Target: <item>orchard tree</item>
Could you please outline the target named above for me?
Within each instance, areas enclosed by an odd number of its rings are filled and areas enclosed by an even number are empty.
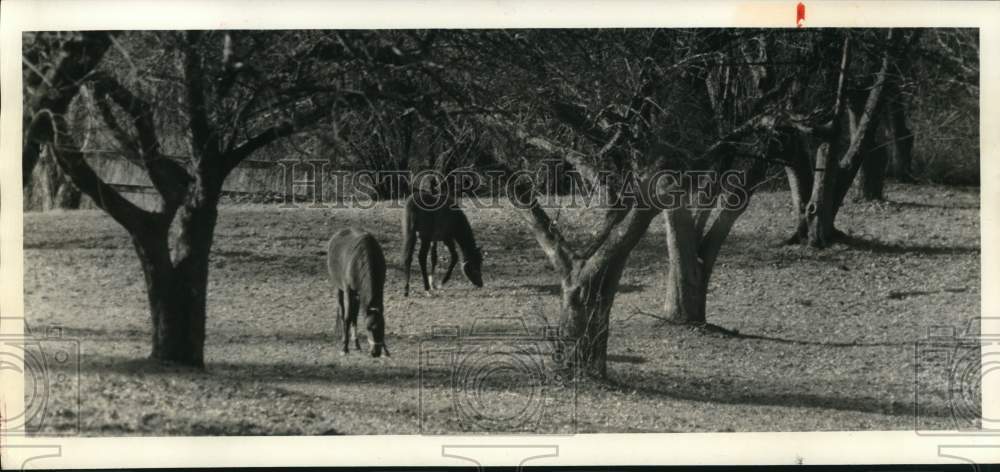
[[[113,138],[122,157],[144,170],[160,198],[156,209],[143,209],[125,198],[96,173],[73,138],[74,132],[63,114],[52,113],[54,135],[37,141],[52,143],[56,160],[75,185],[129,233],[143,270],[150,307],[152,327],[152,358],[162,362],[203,367],[209,262],[223,181],[240,162],[295,134],[321,124],[340,108],[363,109],[385,90],[376,77],[391,76],[397,68],[406,67],[408,53],[418,54],[421,46],[419,34],[394,36],[354,33],[301,31],[251,32],[186,31],[182,32],[132,32],[115,35],[88,33],[85,37],[103,48],[86,49],[84,64],[93,70],[72,75],[93,99],[106,134]],[[102,58],[93,51],[105,51],[112,41],[118,45]],[[26,75],[36,73],[28,67]]]
[[[703,324],[706,284],[720,248],[766,168],[762,148],[775,120],[777,97],[782,97],[787,83],[753,82],[757,100],[747,100],[738,121],[720,119],[731,98],[711,97],[704,70],[724,52],[713,36],[697,30],[504,31],[457,33],[451,53],[432,74],[460,111],[507,142],[498,146],[498,159],[510,165],[512,174],[532,167],[531,160],[555,157],[572,170],[584,190],[600,202],[590,208],[600,213],[596,225],[562,224],[537,192],[525,185],[512,185],[510,196],[561,280],[561,332],[574,343],[570,355],[588,375],[606,376],[610,314],[629,256],[656,217],[664,211],[669,249],[667,307],[673,320]],[[724,182],[717,179],[705,183],[696,176],[717,177],[737,169],[750,170]],[[743,66],[733,71],[750,77],[747,59],[737,54]],[[458,78],[447,75],[458,70]]]
[[[797,219],[797,228],[788,243],[803,243],[815,248],[826,248],[843,235],[834,225],[835,219],[863,163],[875,147],[875,124],[885,104],[885,92],[893,62],[903,49],[903,34],[891,30],[883,31],[823,30],[811,46],[812,53],[824,62],[814,62],[805,69],[785,69],[785,74],[794,78],[794,87],[799,93],[790,103],[781,120],[786,127],[787,163],[786,169]]]

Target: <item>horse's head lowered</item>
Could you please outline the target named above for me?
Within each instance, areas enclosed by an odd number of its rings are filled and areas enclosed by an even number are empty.
[[[385,342],[385,320],[381,309],[372,307],[368,309],[365,315],[365,325],[368,332],[369,348],[369,352],[372,357],[380,357],[384,349],[386,357],[391,355]]]
[[[481,269],[483,257],[483,253],[480,248],[476,247],[473,251],[465,255],[465,258],[462,262],[462,271],[471,283],[477,287],[483,287],[483,282]]]

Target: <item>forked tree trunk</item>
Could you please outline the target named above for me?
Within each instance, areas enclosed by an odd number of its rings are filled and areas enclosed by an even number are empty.
[[[180,211],[179,217],[180,232],[173,241],[173,248],[168,244],[169,227],[164,225],[154,227],[133,236],[133,241],[145,278],[153,328],[151,358],[163,363],[199,367],[204,367],[204,353],[209,257],[217,216],[216,201],[211,198],[191,197]]]
[[[840,76],[832,120],[823,132],[822,141],[817,150],[813,168],[812,192],[808,203],[802,208],[797,225],[797,232],[790,241],[797,241],[819,249],[828,247],[843,234],[835,229],[834,223],[838,212],[855,179],[875,141],[873,123],[884,103],[883,92],[887,81],[890,59],[888,47],[883,51],[880,70],[876,75],[875,81],[865,97],[849,97],[844,92],[844,85],[849,58],[849,41],[845,41]],[[843,116],[842,111],[847,111],[847,118],[850,124],[846,149],[840,146]],[[886,40],[893,40],[891,29]]]
[[[692,211],[685,207],[669,208],[663,211],[668,254],[667,283],[664,305],[665,317],[672,322],[699,325],[707,321],[706,310],[707,294],[712,273],[722,247],[736,222],[746,209],[758,183],[764,179],[768,161],[761,159],[752,165],[740,187],[741,193],[726,192],[717,196],[721,205],[718,209],[704,208]],[[704,230],[705,223],[698,220],[705,218],[706,211],[717,215],[709,228]]]
[[[604,228],[587,249],[579,252],[572,249],[537,201],[533,193],[520,188],[511,199],[523,207],[527,222],[549,260],[561,276],[561,310],[559,323],[560,329],[562,360],[558,361],[575,373],[590,377],[605,378],[607,374],[607,353],[610,314],[621,276],[631,252],[645,233],[658,212],[651,208],[636,208],[623,212],[607,213]]]

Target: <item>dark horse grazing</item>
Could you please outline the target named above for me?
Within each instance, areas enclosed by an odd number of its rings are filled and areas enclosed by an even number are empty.
[[[384,348],[386,356],[390,355],[384,339],[385,322],[383,296],[386,273],[386,265],[383,252],[377,240],[369,233],[351,228],[342,230],[334,234],[328,243],[327,266],[332,285],[337,294],[338,308],[337,325],[342,327],[344,336],[342,353],[347,355],[352,332],[356,349],[361,350],[360,343],[357,338],[357,323],[359,313],[363,313],[371,356],[379,358]]]
[[[451,203],[441,204],[444,197],[424,192],[415,192],[406,202],[402,224],[404,244],[403,254],[405,277],[404,297],[409,295],[410,270],[415,244],[415,237],[419,235],[421,244],[418,257],[425,291],[432,290],[433,279],[428,277],[427,264],[428,253],[432,252],[432,275],[437,266],[436,241],[442,241],[450,252],[449,264],[441,283],[441,287],[448,281],[454,268],[458,261],[456,246],[461,250],[462,270],[471,283],[477,287],[483,287],[481,271],[482,253],[476,244],[471,227],[463,211]]]

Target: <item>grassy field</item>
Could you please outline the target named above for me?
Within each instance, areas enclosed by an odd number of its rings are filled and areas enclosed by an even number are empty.
[[[460,277],[435,296],[401,297],[399,210],[382,206],[367,210],[286,210],[262,206],[227,206],[221,210],[210,274],[206,371],[165,368],[147,363],[150,329],[142,274],[126,233],[98,210],[25,214],[25,311],[32,334],[61,328],[63,337],[80,342],[80,367],[53,367],[79,381],[80,406],[71,388],[53,389],[41,431],[88,435],[405,434],[474,430],[491,418],[516,417],[523,407],[536,410],[538,431],[653,432],[900,430],[913,428],[914,345],[932,325],[949,325],[961,330],[980,312],[979,190],[895,184],[888,189],[888,203],[847,205],[837,223],[859,241],[822,251],[777,245],[793,228],[787,192],[757,194],[725,245],[710,287],[708,321],[733,332],[664,325],[654,316],[663,304],[663,226],[659,218],[631,257],[611,319],[611,381],[528,391],[521,385],[488,384],[465,392],[481,410],[456,409],[450,387],[421,388],[418,351],[435,325],[471,326],[476,317],[522,317],[530,323],[557,316],[558,280],[520,220],[508,209],[468,210],[469,218],[488,257],[483,267],[486,288],[476,289]],[[393,357],[376,359],[357,353],[342,357],[333,343],[333,299],[319,253],[332,231],[345,226],[365,227],[378,236],[388,256],[387,333]],[[939,382],[928,405],[930,424],[944,428],[956,426]]]

